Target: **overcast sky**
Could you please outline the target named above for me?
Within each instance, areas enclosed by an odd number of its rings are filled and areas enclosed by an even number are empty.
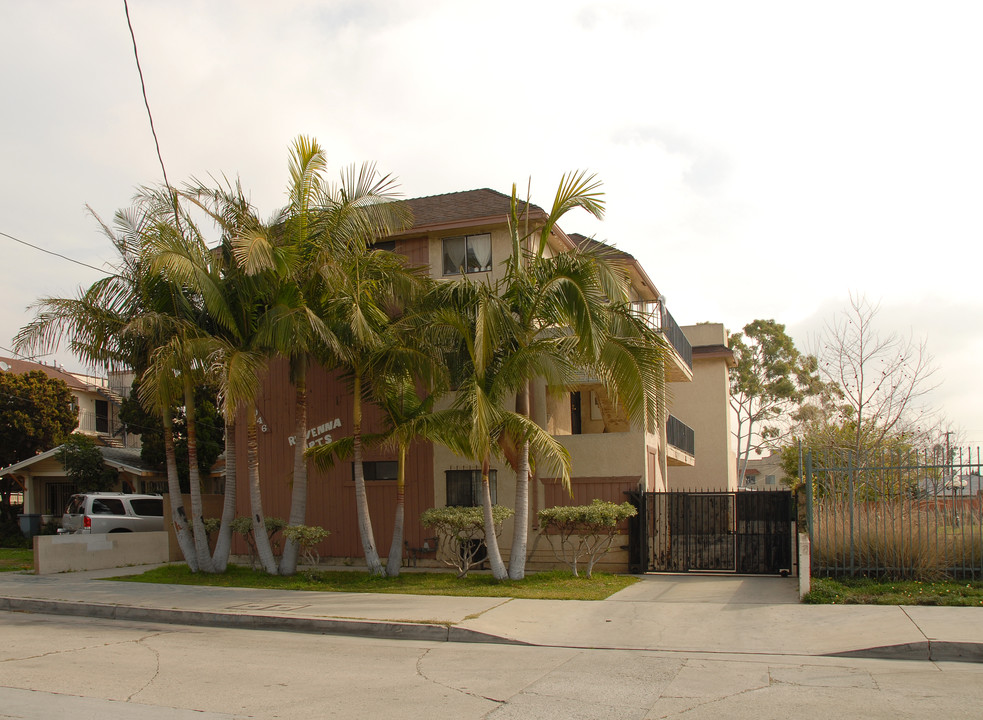
[[[717,320],[734,332],[756,317],[785,322],[801,348],[858,291],[881,305],[881,328],[927,341],[943,382],[929,399],[962,429],[965,443],[983,443],[983,411],[978,368],[983,346],[983,294],[980,289],[983,172],[983,4],[976,2],[547,2],[403,0],[208,2],[130,0],[130,12],[164,161],[172,183],[219,173],[240,177],[265,215],[284,202],[288,145],[297,134],[314,135],[327,149],[332,171],[367,160],[398,177],[407,198],[488,186],[505,193],[532,180],[533,201],[548,207],[562,172],[585,167],[604,180],[609,213],[602,223],[570,215],[563,229],[595,236],[638,257],[682,324]],[[99,267],[113,256],[84,205],[107,218],[130,202],[135,186],[162,181],[139,84],[122,2],[27,2],[0,0],[0,57],[3,111],[0,117],[0,231]],[[9,349],[11,336],[33,316],[24,308],[40,295],[69,296],[98,274],[0,237],[6,273],[0,310],[0,344]],[[57,360],[78,367],[64,351]]]

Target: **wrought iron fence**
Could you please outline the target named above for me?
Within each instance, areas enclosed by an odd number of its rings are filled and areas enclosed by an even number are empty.
[[[808,527],[812,548],[812,574],[819,576],[865,576],[931,580],[944,577],[962,579],[983,577],[983,485],[981,481],[981,449],[944,449],[936,453],[885,453],[859,458],[850,452],[808,453],[803,457]]]

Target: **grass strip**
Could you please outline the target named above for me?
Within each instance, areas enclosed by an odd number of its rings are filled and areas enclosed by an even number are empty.
[[[33,569],[33,550],[29,549],[9,548],[0,548],[0,572],[24,571]]]
[[[592,578],[574,577],[569,571],[554,571],[534,573],[519,581],[496,581],[490,575],[472,574],[465,578],[457,578],[454,573],[434,572],[406,572],[395,578],[373,577],[362,571],[302,571],[293,576],[272,576],[260,571],[238,566],[230,566],[224,574],[191,573],[185,564],[172,564],[153,569],[142,574],[112,578],[121,581],[205,586],[236,587],[303,591],[404,594],[563,600],[601,600],[638,581],[635,577],[595,572]]]
[[[849,604],[963,606],[983,607],[983,580],[963,581],[900,581],[865,578],[813,578],[811,584],[812,590],[803,598],[803,602],[815,604]]]

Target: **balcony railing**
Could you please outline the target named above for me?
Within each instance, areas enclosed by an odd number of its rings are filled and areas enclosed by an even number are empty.
[[[662,332],[666,339],[689,368],[693,368],[692,351],[692,346],[666,307],[664,302],[657,302],[640,301],[631,303],[634,311],[641,316],[646,318],[651,327]]]
[[[666,426],[666,436],[668,445],[672,446],[695,457],[695,434],[694,430],[675,417],[671,415],[668,418]]]
[[[118,435],[122,430],[122,425],[114,418],[96,414],[80,408],[78,416],[78,430],[83,433],[105,435]]]

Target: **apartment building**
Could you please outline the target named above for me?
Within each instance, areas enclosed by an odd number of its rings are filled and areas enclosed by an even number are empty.
[[[727,358],[698,354],[694,365],[693,345],[668,311],[664,298],[639,262],[628,253],[612,251],[630,273],[633,304],[668,340],[666,376],[668,382],[663,423],[654,419],[647,428],[634,426],[597,381],[587,376],[568,388],[547,388],[542,382],[533,387],[530,416],[568,448],[573,464],[573,498],[554,477],[534,477],[530,490],[530,522],[535,524],[536,510],[560,504],[581,504],[597,498],[623,502],[626,490],[669,490],[678,470],[699,468],[703,445],[685,418],[702,416],[692,404],[719,403],[715,418],[727,418],[727,383],[707,393],[684,393],[680,389],[712,377],[715,383]],[[407,200],[415,221],[411,227],[375,246],[404,255],[410,264],[426,266],[435,279],[457,277],[463,271],[477,278],[498,279],[511,246],[508,225],[511,197],[493,190],[482,189]],[[288,517],[294,452],[294,394],[284,359],[273,362],[257,403],[264,512],[269,516]],[[430,533],[420,526],[418,518],[424,509],[451,504],[476,504],[480,467],[440,446],[418,441],[411,447],[407,460],[405,539],[410,547],[419,547]],[[332,533],[321,549],[322,557],[361,559],[362,552],[355,520],[355,491],[351,462],[341,462],[326,472],[309,467],[308,524],[322,525]],[[352,404],[348,386],[334,374],[318,369],[308,373],[308,446],[345,436],[352,426]],[[367,494],[377,546],[384,555],[390,543],[396,498],[396,456],[383,450],[369,450],[364,459]],[[516,477],[506,462],[492,462],[493,495],[500,504],[512,505]],[[552,252],[563,252],[592,240],[556,228],[550,240]],[[247,488],[245,423],[240,423],[237,435],[239,487]],[[366,407],[363,421],[369,432],[381,420],[374,408]],[[247,493],[239,492],[239,515],[250,514]],[[547,215],[535,205],[528,211],[533,224]],[[511,537],[511,525],[506,525],[501,539],[505,552]],[[731,442],[715,431],[713,442]],[[547,561],[540,548],[532,559]],[[714,371],[702,373],[705,360]]]

